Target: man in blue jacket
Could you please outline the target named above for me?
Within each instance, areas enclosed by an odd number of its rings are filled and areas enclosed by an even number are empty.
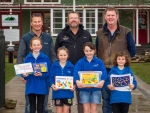
[[[55,51],[57,51],[58,48],[63,46],[67,48],[69,51],[69,56],[68,60],[72,62],[75,65],[77,61],[83,57],[84,55],[83,49],[83,45],[87,42],[92,42],[92,38],[89,32],[85,30],[84,31],[84,27],[81,23],[80,25],[80,20],[79,13],[74,11],[73,11],[68,14],[68,18],[67,20],[68,24],[58,35],[56,39],[55,47]],[[78,113],[83,113],[83,108],[82,104],[79,104],[79,93],[80,92],[76,91],[78,106]]]
[[[18,64],[23,63],[24,58],[28,55],[31,50],[30,49],[30,40],[35,36],[39,37],[42,41],[42,47],[41,51],[45,54],[50,58],[51,62],[55,61],[56,57],[54,49],[54,45],[52,39],[52,37],[46,33],[44,32],[42,32],[43,21],[43,17],[39,14],[33,14],[31,18],[31,24],[32,30],[24,35],[22,37],[20,41],[18,52],[17,58],[17,62]],[[44,113],[49,113],[47,106],[48,100],[48,95],[45,96],[44,109]],[[29,113],[29,101],[27,97],[28,96],[25,96],[26,100],[25,111],[25,113]],[[27,82],[22,78],[22,80],[25,84]]]
[[[119,25],[118,19],[119,17],[119,13],[117,9],[113,7],[108,7],[105,11],[105,15],[104,15],[106,22],[102,28],[96,32],[97,34],[96,42],[97,54],[98,57],[103,60],[104,63],[108,73],[113,65],[113,60],[115,56],[116,53],[120,51],[123,51],[128,53],[130,57],[134,57],[136,52],[136,49],[133,37],[130,29],[126,27]],[[107,90],[103,87],[102,92],[103,105],[102,107],[103,113],[112,113],[112,109],[110,103],[110,92],[111,91]]]

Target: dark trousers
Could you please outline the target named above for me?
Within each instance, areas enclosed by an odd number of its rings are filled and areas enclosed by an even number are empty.
[[[116,103],[112,104],[112,109],[113,113],[128,113],[129,108],[129,104],[127,103]]]
[[[79,103],[80,95],[79,97],[79,92],[80,91],[76,90],[76,94],[77,102],[77,107],[78,113],[84,113],[83,106],[83,105]]]
[[[36,113],[36,98],[37,100],[37,113],[43,113],[44,109],[43,105],[44,103],[45,95],[37,94],[28,94],[28,97],[30,105],[30,113]]]

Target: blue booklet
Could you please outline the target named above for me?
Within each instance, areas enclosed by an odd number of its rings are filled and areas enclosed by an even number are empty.
[[[33,69],[35,73],[38,72],[47,72],[47,62],[42,62],[40,63],[33,63]]]

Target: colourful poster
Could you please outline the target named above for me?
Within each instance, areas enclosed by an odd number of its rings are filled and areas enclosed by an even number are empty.
[[[14,65],[14,69],[15,69],[16,76],[20,76],[24,73],[28,73],[29,74],[33,73],[33,71],[32,64],[30,63],[26,63],[22,64],[18,64]]]
[[[131,74],[119,75],[115,75],[113,74],[110,76],[111,80],[111,86],[112,84],[115,88],[115,90],[125,91],[129,91],[130,90],[129,85],[130,84],[131,84],[133,80],[132,81],[133,77],[132,79]]]
[[[101,80],[101,76],[102,72],[100,71],[80,71],[78,72],[80,77],[80,81],[86,86],[91,86],[96,87],[97,83]]]
[[[73,89],[73,77],[71,76],[55,76],[55,84],[56,88],[61,89]]]

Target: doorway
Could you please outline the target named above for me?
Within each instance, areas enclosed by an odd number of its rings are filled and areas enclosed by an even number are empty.
[[[143,11],[139,12],[139,17],[138,15],[139,19],[139,28],[138,26],[139,34],[139,44],[147,44],[148,42],[148,27],[147,22],[148,24],[147,19],[148,21],[147,17],[148,19],[147,15],[147,11]]]

